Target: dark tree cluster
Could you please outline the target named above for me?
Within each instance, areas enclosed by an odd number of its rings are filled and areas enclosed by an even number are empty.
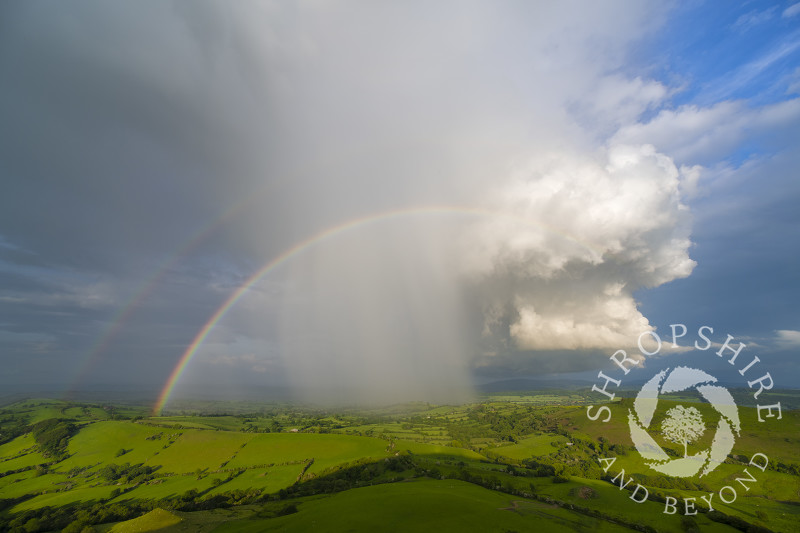
[[[69,421],[54,418],[41,421],[30,426],[30,430],[42,454],[46,456],[59,458],[66,455],[67,446],[69,438],[76,432],[76,426]]]
[[[122,465],[118,465],[111,463],[99,470],[99,476],[108,482],[121,481],[125,483],[140,483],[154,479],[154,474],[157,468],[152,467],[141,464],[131,465],[128,462]]]

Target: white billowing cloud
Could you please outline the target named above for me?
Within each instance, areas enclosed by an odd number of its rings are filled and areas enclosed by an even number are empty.
[[[581,117],[584,125],[592,126],[601,128],[603,134],[610,134],[621,126],[636,121],[645,111],[658,107],[670,93],[669,89],[658,81],[642,79],[641,77],[630,78],[617,74],[608,74],[599,78],[591,91],[581,94],[579,100],[572,105]]]
[[[682,164],[706,164],[725,157],[746,138],[751,138],[767,132],[774,136],[786,128],[795,127],[800,119],[800,97],[753,109],[742,101],[724,101],[709,107],[684,106],[674,110],[665,109],[649,122],[632,124],[622,127],[613,138],[612,142],[634,144],[646,142],[654,145],[658,150],[668,154]]]
[[[646,318],[639,312],[630,294],[614,294],[615,287],[610,287],[589,301],[584,300],[579,307],[575,306],[576,302],[562,301],[564,309],[560,310],[544,305],[540,315],[536,311],[535,296],[518,300],[519,318],[517,322],[511,325],[510,331],[520,349],[529,350],[561,350],[610,349],[627,348],[633,346],[641,333],[653,329]]]
[[[560,348],[592,349],[631,343],[648,324],[631,296],[637,288],[652,287],[690,273],[688,215],[680,201],[682,183],[691,184],[660,147],[645,139],[608,144],[608,135],[662,104],[671,91],[661,83],[626,68],[630,47],[662,22],[665,8],[627,0],[605,3],[538,3],[388,2],[360,4],[357,10],[345,3],[196,3],[98,8],[90,3],[67,16],[52,16],[37,65],[49,60],[64,72],[35,87],[65,84],[64,110],[90,120],[74,134],[76,153],[87,154],[123,129],[123,147],[143,145],[152,149],[128,152],[125,161],[150,162],[163,150],[177,161],[160,172],[177,178],[165,196],[188,200],[149,222],[156,228],[173,229],[173,211],[225,211],[246,199],[248,208],[226,219],[203,292],[218,302],[252,272],[310,236],[376,212],[438,204],[465,206],[467,215],[412,216],[357,226],[309,245],[242,298],[203,344],[187,377],[201,382],[203,376],[278,368],[310,395],[332,385],[388,400],[468,385],[474,329],[499,351],[534,362],[539,355],[520,350]],[[142,211],[111,206],[109,218],[149,250],[158,229],[138,232]],[[71,122],[55,98],[29,102],[23,76],[17,97],[62,126]],[[108,171],[71,169],[93,192]],[[143,166],[135,174],[154,180],[149,191],[161,191],[162,174]],[[239,262],[233,269],[218,266],[233,255]],[[124,242],[111,230],[108,247]],[[154,35],[142,41],[143,28]],[[46,234],[55,224],[41,224]]]
[[[298,177],[277,190],[245,233],[257,248],[270,241],[263,235],[277,228],[296,242],[345,221],[385,210],[437,204],[465,206],[465,216],[412,216],[360,226],[309,247],[279,272],[294,289],[263,305],[279,308],[282,356],[289,376],[309,397],[335,384],[346,384],[351,394],[425,396],[421,391],[443,391],[466,382],[476,348],[471,338],[486,329],[486,343],[506,343],[502,350],[533,361],[538,355],[515,352],[547,346],[601,348],[624,339],[628,346],[648,323],[637,310],[632,291],[688,275],[688,213],[680,211],[680,172],[668,158],[642,142],[603,148],[610,133],[664,102],[670,89],[640,74],[622,72],[630,44],[659,22],[661,14],[632,1],[600,6],[581,4],[582,16],[574,16],[574,6],[525,4],[467,5],[426,4],[424,17],[404,4],[378,4],[354,11],[327,4],[306,4],[273,13],[270,31],[253,33],[252,46],[258,50],[264,79],[270,81],[269,108],[276,110],[271,127],[287,148],[262,162],[266,176],[277,158],[285,167],[314,170],[287,173]],[[537,343],[532,332],[542,320],[551,340]],[[274,213],[292,208],[276,225]],[[532,293],[548,288],[544,298]]]
[[[534,362],[530,371],[546,371],[541,350],[594,350],[627,346],[651,326],[638,309],[633,292],[686,276],[692,271],[689,213],[683,199],[702,193],[709,177],[743,179],[741,169],[718,163],[745,139],[790,138],[800,115],[800,99],[754,108],[741,101],[664,109],[674,88],[647,77],[654,69],[627,61],[640,38],[656,33],[669,6],[632,0],[605,2],[421,2],[411,1],[358,3],[201,2],[115,4],[77,1],[59,11],[25,3],[2,36],[0,63],[21,75],[4,78],[0,114],[11,119],[6,152],[10,193],[0,249],[6,256],[35,250],[46,264],[90,264],[114,257],[101,269],[119,269],[132,258],[154,265],[209,223],[214,231],[202,251],[207,263],[191,262],[198,275],[166,287],[171,319],[185,316],[189,331],[162,343],[157,354],[164,366],[173,362],[215,308],[258,268],[318,232],[376,212],[439,204],[466,206],[465,214],[415,215],[362,225],[309,246],[247,293],[208,337],[188,374],[202,381],[204,372],[270,374],[286,371],[298,385],[312,389],[332,383],[381,395],[443,389],[442,382],[467,384],[475,334],[484,353]],[[71,309],[101,310],[136,293],[128,280],[137,267],[63,285]],[[800,46],[792,35],[702,93],[721,99],[779,65]],[[58,198],[49,209],[30,210],[45,189]],[[54,271],[33,272],[24,260],[20,272],[52,283]],[[569,353],[561,371],[579,370],[579,354]],[[786,18],[800,13],[797,3],[782,12]],[[3,296],[30,302],[30,292]],[[49,146],[48,158],[38,157],[36,146]],[[797,78],[780,80],[797,91]],[[754,12],[741,25],[759,22]]]
[[[700,165],[695,165],[689,166],[685,165],[681,165],[680,169],[680,173],[682,177],[681,182],[681,191],[683,196],[688,199],[695,197],[697,195],[699,182],[703,173],[704,168]]]
[[[548,154],[532,158],[530,164],[516,173],[498,189],[493,206],[505,216],[488,217],[465,243],[465,268],[477,283],[491,287],[490,306],[483,332],[496,331],[503,310],[516,348],[524,350],[597,349],[634,346],[640,333],[653,329],[639,311],[632,295],[636,289],[655,286],[690,275],[695,263],[689,257],[690,213],[681,200],[681,174],[670,159],[650,146],[617,145],[592,156],[574,153]]]

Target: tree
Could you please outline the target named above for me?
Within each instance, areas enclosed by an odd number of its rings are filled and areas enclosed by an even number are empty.
[[[684,445],[684,457],[688,457],[688,443],[695,441],[705,432],[705,426],[703,422],[701,413],[694,407],[685,408],[682,406],[677,406],[667,411],[667,417],[663,422],[661,426],[663,435],[670,441]]]
[[[41,527],[39,518],[33,517],[26,522],[24,526],[25,532],[31,533],[39,531],[40,527]]]

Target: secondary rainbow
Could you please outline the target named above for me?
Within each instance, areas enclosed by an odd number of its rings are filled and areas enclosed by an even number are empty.
[[[368,223],[405,216],[427,214],[454,214],[488,216],[510,216],[484,209],[460,206],[440,205],[406,208],[376,213],[350,220],[321,231],[304,240],[297,243],[274,258],[253,274],[235,291],[231,294],[211,316],[195,336],[172,371],[161,392],[153,410],[153,415],[160,415],[169,400],[175,386],[200,346],[214,327],[221,319],[251,287],[269,272],[313,245],[333,236]],[[599,257],[602,256],[602,252],[571,235],[536,221],[524,219],[525,224],[534,225],[574,242],[591,251]]]
[[[164,276],[188,254],[200,245],[214,233],[223,223],[239,215],[254,204],[265,193],[274,188],[273,184],[268,183],[257,190],[248,194],[241,200],[221,212],[197,231],[175,251],[169,254],[153,272],[133,292],[131,296],[117,311],[107,326],[92,345],[79,365],[76,373],[71,383],[64,393],[66,398],[77,387],[87,370],[95,365],[98,358],[107,348],[111,342],[123,328],[141,302],[147,299]]]

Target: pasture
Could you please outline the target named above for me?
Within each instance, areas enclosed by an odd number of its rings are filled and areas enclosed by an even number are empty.
[[[528,530],[532,523],[547,524],[548,531],[618,531],[625,524],[637,524],[663,531],[682,531],[681,515],[664,515],[663,497],[699,498],[726,485],[736,485],[750,455],[757,452],[770,456],[770,468],[753,472],[758,480],[739,492],[736,502],[727,506],[716,498],[714,507],[732,519],[778,531],[791,531],[797,523],[800,495],[798,413],[784,410],[782,420],[758,423],[753,409],[740,408],[742,430],[731,457],[703,479],[688,484],[656,473],[645,464],[630,442],[627,418],[630,400],[611,401],[612,419],[609,423],[588,420],[585,405],[536,405],[521,395],[497,396],[489,401],[458,406],[411,405],[408,412],[398,408],[359,412],[322,413],[318,408],[266,407],[258,413],[122,418],[115,407],[31,399],[6,408],[0,426],[12,428],[12,437],[0,446],[0,500],[14,501],[0,513],[0,520],[13,524],[14,516],[48,516],[48,509],[75,509],[109,505],[149,512],[154,504],[170,510],[172,518],[159,512],[140,522],[124,521],[117,526],[136,527],[181,518],[164,530],[231,531],[302,531],[312,526],[331,531],[373,529],[386,516],[397,522],[397,530],[487,531]],[[56,455],[44,455],[32,432],[20,432],[20,424],[45,420],[51,415],[70,424],[71,432]],[[647,487],[652,498],[641,504],[631,502],[630,493],[603,479],[598,457],[618,457],[608,474],[621,472]],[[691,518],[700,530],[720,533],[734,530],[702,513]],[[227,503],[232,510],[191,511],[210,501]],[[700,404],[701,413],[713,422],[714,413]],[[663,409],[690,399],[664,400]],[[683,447],[661,440],[676,455]],[[283,513],[282,508],[294,503],[299,512]],[[111,530],[111,524],[97,525],[98,533]],[[709,444],[711,431],[695,445]],[[653,427],[664,417],[658,413]]]
[[[289,532],[318,531],[322,532],[367,531],[377,528],[387,532],[425,531],[436,532],[496,532],[540,530],[557,533],[573,533],[578,527],[606,533],[630,531],[604,521],[574,514],[556,507],[529,500],[522,500],[456,480],[419,480],[354,489],[320,499],[311,498],[298,501],[298,513],[266,520],[247,519],[225,523],[213,531],[221,533],[240,533],[278,531]]]

